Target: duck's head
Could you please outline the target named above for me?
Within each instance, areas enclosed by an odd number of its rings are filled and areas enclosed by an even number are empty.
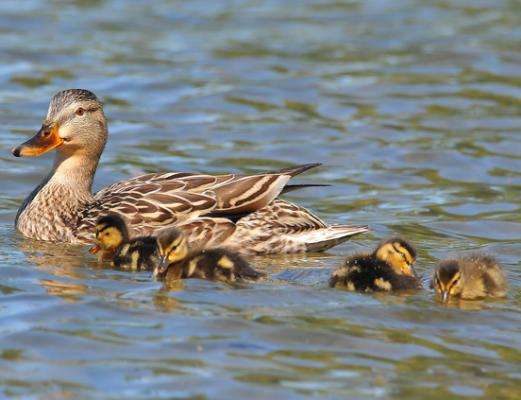
[[[129,240],[128,228],[123,218],[118,214],[112,213],[98,218],[95,228],[95,234],[97,245],[90,249],[91,253],[95,253],[100,250],[112,252],[119,246]]]
[[[80,152],[99,156],[104,147],[107,137],[106,121],[103,110],[103,106],[94,93],[83,89],[68,89],[55,94],[51,99],[47,115],[40,129],[35,136],[12,150],[12,154],[17,157],[26,156],[38,156],[54,149],[66,156]]]
[[[189,250],[186,238],[180,230],[174,228],[170,228],[159,232],[156,238],[160,260],[159,264],[154,269],[153,274],[155,277],[163,275],[166,271],[169,265],[175,262],[177,262],[186,258]]]
[[[413,246],[403,239],[394,237],[387,240],[380,244],[375,251],[374,255],[377,259],[386,263],[393,268],[393,269],[397,274],[411,276],[416,276],[413,267],[413,265],[416,259],[416,252]]]
[[[457,296],[462,292],[464,284],[464,277],[462,273],[462,267],[459,260],[445,260],[440,263],[433,276],[432,285],[437,293],[441,295],[442,302],[447,302],[450,296]]]

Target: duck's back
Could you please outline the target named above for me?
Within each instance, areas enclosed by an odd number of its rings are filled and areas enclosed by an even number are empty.
[[[152,237],[140,237],[132,240],[118,248],[114,257],[113,263],[115,267],[123,269],[136,270],[153,270],[154,266],[157,264],[158,260],[156,239]]]
[[[489,256],[477,254],[473,254],[463,259],[463,264],[464,272],[467,276],[467,279],[473,283],[468,285],[466,291],[471,290],[473,295],[478,291],[483,292],[477,297],[484,297],[488,295],[495,297],[502,297],[506,296],[507,286],[506,278],[502,269],[495,259]],[[470,293],[463,293],[462,297],[466,297]]]

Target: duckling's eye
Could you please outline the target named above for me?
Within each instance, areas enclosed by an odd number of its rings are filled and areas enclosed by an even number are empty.
[[[76,109],[75,114],[79,116],[80,116],[84,115],[85,111],[82,107],[78,107],[80,108]]]

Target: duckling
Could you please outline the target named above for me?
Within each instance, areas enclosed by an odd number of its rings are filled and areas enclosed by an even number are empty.
[[[416,258],[416,252],[412,245],[403,239],[394,237],[382,242],[371,254],[357,254],[348,258],[342,266],[332,273],[329,283],[329,287],[342,288],[352,291],[370,292],[379,291],[383,291],[388,292],[411,289],[418,289],[421,287],[420,282],[413,269],[413,264]]]
[[[442,302],[448,302],[450,297],[456,297],[466,300],[471,300],[483,298],[488,296],[497,298],[506,297],[507,285],[506,279],[502,269],[495,259],[489,256],[477,254],[473,254],[468,256],[455,259],[443,260],[435,271],[430,285],[435,291],[441,295]]]
[[[152,237],[139,237],[134,239],[130,239],[126,222],[118,213],[111,213],[97,219],[95,230],[95,236],[98,244],[91,248],[90,252],[94,254],[101,250],[99,258],[100,262],[107,260],[111,260],[111,265],[121,269],[134,270],[152,270],[158,262],[157,248],[156,239]]]
[[[198,278],[232,283],[242,279],[256,280],[265,275],[252,268],[244,258],[237,254],[223,248],[203,249],[205,250],[191,252],[186,239],[182,232],[175,228],[171,228],[158,233],[157,239],[158,251],[160,258],[160,262],[154,269],[153,275],[158,279],[168,281],[191,278]]]

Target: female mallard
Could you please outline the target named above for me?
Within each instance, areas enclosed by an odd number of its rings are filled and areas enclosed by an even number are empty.
[[[157,279],[169,282],[184,279],[197,278],[232,283],[245,280],[257,280],[265,275],[253,269],[245,259],[238,254],[223,248],[216,248],[191,251],[184,235],[181,231],[175,228],[171,228],[160,231],[157,236],[157,251],[160,262],[154,266],[153,274]]]
[[[464,300],[469,300],[482,299],[488,297],[502,298],[506,296],[507,288],[507,282],[503,271],[501,267],[494,258],[485,255],[475,254],[455,259],[443,260],[435,271],[432,278],[430,286],[440,295],[442,302],[446,303],[451,298],[460,298]]]
[[[349,257],[342,266],[333,273],[329,282],[330,287],[343,288],[351,291],[372,292],[379,291],[392,292],[402,290],[420,289],[421,285],[419,280],[414,272],[413,265],[416,259],[416,252],[412,245],[406,241],[400,238],[391,238],[380,244],[372,253],[366,254],[360,254]]]
[[[92,92],[81,89],[71,89],[59,92],[52,97],[47,115],[40,130],[33,138],[13,149],[14,156],[38,156],[55,148],[56,156],[51,172],[24,201],[18,212],[15,222],[17,229],[27,237],[55,242],[84,243],[92,241],[95,222],[99,216],[112,212],[123,214],[128,221],[131,236],[150,235],[167,226],[178,226],[187,234],[189,242],[204,247],[222,245],[257,254],[324,250],[368,230],[366,226],[327,225],[307,210],[277,198],[279,194],[296,187],[287,184],[290,178],[316,165],[310,164],[252,176],[243,176],[232,174],[214,176],[189,173],[154,173],[115,183],[93,195],[91,191],[94,174],[107,139],[107,124],[101,103]]]

